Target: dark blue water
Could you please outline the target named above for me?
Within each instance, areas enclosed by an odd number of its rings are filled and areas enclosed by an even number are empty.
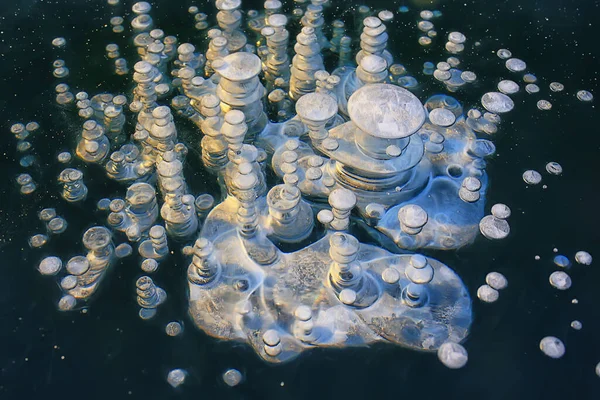
[[[600,98],[598,28],[600,12],[598,1],[450,1],[423,4],[421,8],[409,2],[367,1],[372,8],[397,10],[404,3],[412,11],[397,15],[391,27],[390,51],[423,83],[420,100],[443,89],[419,73],[423,62],[444,60],[441,36],[426,53],[417,43],[418,9],[441,9],[443,17],[434,21],[439,34],[456,29],[466,34],[470,45],[461,60],[479,75],[479,83],[456,96],[467,108],[476,105],[481,94],[494,89],[498,80],[512,77],[493,52],[502,47],[512,50],[540,80],[542,96],[515,95],[516,110],[506,115],[494,140],[498,153],[489,163],[489,206],[499,201],[512,207],[511,233],[508,239],[493,243],[480,236],[474,244],[457,252],[434,255],[459,273],[473,297],[489,271],[499,271],[508,277],[509,286],[494,305],[474,301],[474,324],[465,346],[470,356],[466,368],[449,371],[435,357],[386,344],[343,350],[311,350],[287,365],[274,367],[261,361],[246,345],[215,340],[196,330],[186,316],[185,262],[176,255],[161,267],[157,277],[170,296],[156,318],[146,323],[138,318],[134,284],[140,273],[137,260],[130,259],[116,265],[85,312],[59,313],[55,305],[61,292],[52,279],[42,278],[34,268],[43,256],[56,253],[65,259],[82,251],[81,234],[88,227],[104,222],[93,206],[100,197],[122,195],[122,189],[107,182],[100,170],[88,167],[84,172],[91,193],[83,206],[66,205],[58,195],[56,154],[73,146],[81,120],[55,107],[51,63],[56,57],[50,42],[55,36],[66,36],[69,46],[61,53],[72,73],[68,81],[73,90],[124,92],[131,89],[130,80],[112,76],[110,62],[104,58],[104,45],[116,41],[127,55],[128,34],[117,40],[106,26],[112,14],[126,17],[132,1],[113,9],[101,0],[3,1],[0,5],[0,240],[0,399],[70,398],[101,399],[357,399],[418,397],[425,399],[600,399],[600,379],[593,371],[600,358],[600,265],[598,164],[600,145],[598,102]],[[30,198],[21,196],[13,179],[21,172],[10,124],[37,120],[43,128],[32,140],[39,162],[30,172],[40,187]],[[154,1],[153,17],[158,27],[186,42],[201,43],[193,28],[187,1]],[[597,260],[589,267],[574,266],[569,272],[574,284],[567,292],[557,292],[548,283],[548,275],[557,268],[552,265],[553,247],[571,258],[577,250],[588,250]],[[53,207],[70,222],[68,230],[41,250],[30,250],[26,238],[44,229],[36,214],[43,207]],[[565,170],[561,176],[543,175],[547,188],[526,186],[520,176],[525,169],[543,170],[547,161],[559,161]],[[539,339],[548,335],[558,336],[566,344],[566,355],[557,361],[547,357],[538,350]],[[186,179],[196,193],[216,190],[191,157]],[[223,385],[220,375],[229,367],[243,371],[246,381],[235,389]],[[176,367],[190,372],[185,384],[175,391],[166,381],[167,372]],[[166,337],[164,327],[171,320],[183,320],[186,329],[182,337]],[[349,21],[353,19],[352,2],[340,2],[339,10],[329,9]],[[591,105],[576,101],[575,92],[581,89],[590,90],[597,98]],[[550,112],[538,111],[535,101],[544,97],[554,104]],[[193,128],[183,121],[178,124],[181,137],[193,139]],[[565,84],[565,92],[551,94],[547,85],[553,80]],[[574,318],[584,323],[581,332],[569,327]],[[195,2],[204,11],[213,10],[209,2]]]

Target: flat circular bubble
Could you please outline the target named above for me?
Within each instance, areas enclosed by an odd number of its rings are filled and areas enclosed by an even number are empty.
[[[66,163],[70,162],[72,158],[72,156],[70,152],[62,152],[58,154],[57,158],[58,162],[65,164]]]
[[[592,258],[591,254],[586,251],[578,251],[575,255],[575,259],[578,264],[589,266],[592,262]]]
[[[65,295],[59,300],[58,305],[58,309],[61,311],[67,311],[72,310],[75,306],[77,301],[75,297],[71,295]]]
[[[537,105],[538,109],[545,111],[551,110],[552,106],[551,102],[542,99],[537,102]]]
[[[581,90],[577,92],[576,97],[577,95],[578,100],[585,102],[589,102],[593,100],[593,96],[592,93],[586,90]]]
[[[44,222],[47,222],[51,220],[57,216],[56,211],[54,208],[45,208],[40,211],[38,215],[39,219]]]
[[[29,238],[29,245],[33,248],[39,248],[43,246],[47,243],[48,239],[47,235],[41,234],[35,234]]]
[[[409,91],[394,85],[384,84],[373,84],[364,86],[353,93],[348,102],[348,112],[352,122],[365,132],[378,138],[391,139],[403,138],[414,134],[424,123],[426,116],[425,110],[419,99]]]
[[[173,370],[172,370],[168,373],[167,380],[170,385],[175,388],[179,386],[184,383],[187,375],[186,371],[182,369],[175,369]]]
[[[563,268],[567,268],[570,266],[570,262],[568,258],[566,256],[560,255],[558,255],[554,257],[553,261],[556,266]]]
[[[523,81],[526,83],[534,83],[537,81],[537,77],[535,75],[531,74],[525,74],[523,77]]]
[[[511,216],[511,211],[509,207],[507,205],[500,203],[496,203],[498,204],[493,205],[491,209],[491,212],[494,217],[501,219],[506,219]]]
[[[428,10],[424,10],[419,13],[421,14],[419,14],[422,19],[427,20],[431,19],[434,16],[432,11]]]
[[[563,170],[562,166],[559,163],[555,162],[550,162],[548,163],[547,163],[545,168],[547,172],[553,175],[558,175],[562,174]]]
[[[419,21],[418,24],[418,29],[424,32],[426,32],[434,28],[434,24],[429,21],[425,20],[426,21]]]
[[[438,69],[436,69],[433,74],[433,75],[436,80],[444,82],[450,79],[452,75],[451,72],[446,70],[446,71]]]
[[[491,215],[483,217],[479,224],[480,231],[486,238],[495,240],[504,239],[509,235],[510,231],[510,226],[506,220],[499,219]]]
[[[600,361],[596,366],[595,370],[596,374],[596,375],[600,377]]]
[[[52,45],[60,48],[65,46],[66,44],[66,39],[63,37],[57,37],[52,40]]]
[[[499,49],[496,53],[499,58],[504,59],[509,59],[511,56],[512,58],[512,52],[511,52],[507,49]]]
[[[534,170],[528,170],[523,173],[522,177],[524,181],[528,184],[532,185],[536,185],[540,183],[542,179],[542,177],[540,173]]]
[[[576,320],[573,320],[570,325],[573,329],[577,330],[581,330],[582,328],[582,323],[580,321]]]
[[[535,84],[531,83],[526,85],[525,89],[527,93],[532,94],[538,93],[540,90],[539,86]]]
[[[562,271],[555,271],[549,276],[549,281],[554,288],[561,290],[566,290],[570,288],[572,284],[570,276],[566,273]]]
[[[432,39],[426,36],[420,36],[418,40],[419,45],[423,46],[427,46],[431,44],[432,43]]]
[[[447,367],[451,369],[457,369],[461,368],[465,366],[468,360],[468,354],[465,348],[461,345],[457,343],[451,342],[444,342],[439,348],[437,352],[438,357],[441,362]]]
[[[417,87],[418,83],[417,79],[411,76],[402,76],[398,78],[397,83],[399,86],[408,89],[412,89]]]
[[[474,72],[468,71],[463,71],[460,76],[462,80],[468,83],[471,83],[477,80],[477,76]]]
[[[499,293],[497,290],[486,284],[481,286],[480,286],[477,291],[477,297],[481,300],[485,302],[490,303],[497,301],[499,297]]]
[[[453,43],[457,44],[461,44],[465,42],[466,41],[466,37],[463,33],[459,32],[450,32],[448,35],[448,40]]]
[[[508,70],[512,72],[520,72],[525,70],[526,68],[526,64],[523,60],[516,58],[511,58],[506,61],[505,65]]]
[[[225,383],[226,384],[230,387],[234,387],[236,386],[242,382],[243,376],[241,372],[235,369],[228,369],[228,370],[224,372],[222,378]]]
[[[514,103],[512,99],[506,95],[502,93],[496,92],[488,92],[482,96],[481,101],[482,106],[487,110],[494,113],[505,113],[511,111],[514,107]]]
[[[500,273],[496,272],[491,272],[487,274],[485,279],[487,284],[492,288],[496,290],[500,290],[505,289],[508,285],[508,281],[504,275]]]
[[[141,268],[144,272],[148,273],[152,273],[155,272],[158,268],[158,263],[156,260],[152,259],[146,259],[142,262],[141,267]]]
[[[456,116],[450,110],[443,108],[436,108],[431,110],[429,114],[429,120],[435,125],[443,127],[447,127],[453,124],[456,120]]]
[[[560,92],[564,90],[564,86],[562,83],[558,82],[551,82],[549,86],[550,90],[554,92]]]
[[[557,359],[562,357],[565,353],[565,347],[562,341],[555,337],[551,336],[547,336],[541,340],[539,345],[540,349],[543,353],[549,357]]]
[[[183,328],[181,324],[177,321],[173,321],[173,322],[168,323],[165,328],[165,331],[168,336],[174,337],[179,335],[183,332]]]
[[[62,262],[60,258],[54,256],[50,256],[43,259],[39,264],[38,269],[42,275],[56,275],[62,268]]]
[[[131,246],[127,243],[123,243],[115,247],[115,256],[118,258],[123,258],[128,256],[132,254],[133,250]]]
[[[519,90],[519,85],[515,82],[511,80],[503,80],[499,82],[497,86],[499,91],[505,94],[513,94],[518,92]]]

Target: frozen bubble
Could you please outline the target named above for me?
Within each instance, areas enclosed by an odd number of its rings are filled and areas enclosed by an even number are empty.
[[[575,259],[578,264],[585,265],[591,265],[592,261],[592,258],[591,254],[585,251],[578,251],[575,255]]]
[[[598,377],[599,376],[600,378],[600,361],[596,366],[595,371]]]
[[[576,320],[573,320],[570,325],[573,329],[577,330],[581,330],[582,328],[582,323],[580,321]]]
[[[456,116],[450,110],[443,108],[434,108],[429,114],[429,120],[435,125],[443,127],[447,127],[453,124],[456,120]]]
[[[427,36],[431,38],[433,38],[437,37],[437,31],[433,30],[431,30],[427,32]]]
[[[468,354],[465,348],[461,345],[457,343],[451,342],[444,342],[439,348],[437,354],[440,361],[447,367],[453,369],[457,369],[461,368],[465,366],[468,360]]]
[[[29,245],[33,248],[39,248],[43,246],[47,243],[48,239],[47,235],[41,234],[35,234],[29,238]]]
[[[235,369],[229,369],[223,373],[222,377],[224,382],[230,387],[234,387],[241,383],[243,377],[240,371],[239,371]]]
[[[67,294],[60,299],[58,303],[58,309],[61,311],[67,311],[71,310],[75,307],[76,303],[76,300],[74,296]]]
[[[110,19],[110,23],[112,26],[116,26],[121,25],[124,23],[124,19],[120,16],[115,16]]]
[[[465,42],[466,40],[466,36],[460,32],[450,32],[448,35],[448,40],[453,43],[456,44],[461,44]]]
[[[55,234],[59,234],[64,232],[67,228],[67,223],[65,219],[61,217],[57,217],[52,219],[47,223],[47,227],[51,233]]]
[[[451,68],[450,64],[446,62],[439,62],[436,66],[438,70],[443,71],[449,71]]]
[[[18,184],[22,186],[28,184],[32,182],[32,179],[30,175],[28,174],[21,174],[17,177],[16,181]]]
[[[549,280],[552,286],[560,290],[566,290],[571,287],[572,283],[570,276],[566,273],[562,271],[555,271],[550,275]]]
[[[37,131],[40,127],[39,123],[34,121],[27,123],[25,127],[26,130],[32,133],[33,132]]]
[[[504,59],[509,59],[512,55],[512,53],[507,49],[499,49],[496,53],[499,58]]]
[[[97,202],[97,206],[98,210],[104,211],[108,210],[110,206],[111,200],[107,198],[102,198]]]
[[[593,96],[592,93],[586,90],[581,90],[577,92],[577,95],[576,95],[579,100],[585,102],[589,102],[593,100]]]
[[[148,273],[152,273],[155,272],[158,268],[158,262],[154,259],[146,259],[142,262],[141,267],[141,268],[144,272]]]
[[[131,246],[127,243],[123,243],[115,247],[115,256],[118,258],[123,258],[128,256],[132,254],[133,250]]]
[[[167,380],[170,385],[175,388],[179,386],[184,383],[187,374],[185,370],[181,369],[175,369],[173,370],[172,370],[168,373]]]
[[[394,15],[391,11],[387,10],[383,10],[378,13],[378,18],[384,22],[388,22],[392,20],[394,16]]]
[[[534,83],[537,81],[537,77],[535,75],[531,74],[525,74],[523,77],[523,81],[526,83]]]
[[[76,277],[72,275],[67,275],[61,279],[60,284],[61,288],[64,290],[70,290],[76,287],[77,285],[77,277]]]
[[[117,26],[113,26],[112,31],[115,33],[120,33],[124,32],[124,27],[121,25],[115,25]]]
[[[179,335],[183,332],[183,328],[181,324],[178,322],[175,321],[168,323],[165,328],[165,331],[168,336],[174,337]]]
[[[398,10],[401,13],[407,13],[409,10],[410,9],[406,6],[400,6]]]
[[[199,12],[199,8],[196,6],[191,6],[188,8],[188,12],[191,14],[197,14]]]
[[[464,50],[464,46],[463,44],[459,44],[449,41],[445,43],[445,49],[449,52],[453,54],[456,54],[461,52]]]
[[[485,302],[490,303],[497,301],[499,297],[499,293],[497,290],[486,284],[481,286],[480,286],[477,291],[477,297],[481,300]]]
[[[507,221],[497,218],[491,215],[486,216],[480,221],[479,226],[481,232],[486,238],[491,239],[504,239],[509,235],[510,231],[510,227]]]
[[[430,37],[424,36],[420,36],[418,40],[419,45],[423,46],[427,46],[431,44],[432,43],[432,39]]]
[[[482,96],[481,101],[482,106],[487,110],[491,112],[498,113],[505,113],[511,111],[514,107],[514,103],[512,99],[506,95],[502,93],[496,92],[488,92]]]
[[[61,48],[65,46],[66,44],[66,39],[63,37],[57,37],[52,40],[52,45],[56,47]]]
[[[55,275],[61,270],[62,266],[62,262],[60,258],[54,256],[50,256],[43,259],[40,263],[38,267],[39,272],[43,275]]]
[[[463,71],[460,76],[462,80],[468,83],[470,83],[476,81],[477,77],[477,76],[474,72],[470,71]]]
[[[418,86],[418,82],[415,77],[409,76],[403,76],[398,78],[397,83],[400,86],[407,89],[412,89],[417,87]]]
[[[61,67],[54,69],[53,74],[54,77],[59,78],[64,78],[68,76],[69,74],[69,69],[66,67]]]
[[[528,184],[532,185],[536,185],[540,183],[542,179],[542,177],[540,173],[534,170],[528,170],[523,173],[522,177],[524,181]]]
[[[435,66],[432,62],[428,61],[423,63],[423,68],[426,69],[434,69],[435,67]]]
[[[90,268],[90,264],[88,260],[85,256],[74,256],[67,262],[66,269],[68,273],[74,276],[80,276],[88,272]],[[66,285],[68,289],[69,288],[74,285],[67,281]],[[77,281],[75,277],[75,285]]]
[[[515,82],[511,80],[503,80],[499,82],[497,86],[499,91],[505,94],[513,94],[518,92],[519,90],[519,85]]]
[[[539,86],[535,84],[531,83],[526,85],[525,89],[527,93],[532,94],[538,93],[540,90]]]
[[[425,21],[419,21],[418,24],[418,29],[424,32],[426,32],[434,28],[434,24],[429,21],[423,20]]]
[[[446,62],[452,67],[456,67],[460,64],[460,60],[456,57],[448,57]]]
[[[34,164],[35,160],[35,157],[32,155],[26,155],[19,160],[19,164],[23,167],[29,167]]]
[[[520,72],[525,70],[526,68],[526,64],[523,60],[516,58],[511,58],[506,61],[505,65],[508,70],[512,72]]]
[[[450,79],[451,77],[451,72],[449,71],[445,71],[438,69],[436,69],[433,74],[434,78],[438,80],[439,81],[446,81]]]
[[[501,219],[506,219],[511,216],[511,211],[509,207],[507,205],[500,203],[496,203],[498,204],[493,205],[491,209],[491,212],[494,217]]]
[[[533,258],[537,261],[539,261],[541,259],[539,255],[537,255]]]
[[[485,279],[487,284],[492,288],[496,290],[501,290],[507,287],[508,286],[508,282],[506,278],[503,274],[496,272],[491,272],[487,274]]]
[[[564,90],[564,86],[562,83],[558,82],[551,82],[549,86],[550,90],[554,92],[560,92]]]
[[[546,168],[545,166],[547,172],[553,175],[558,175],[562,174],[563,170],[562,166],[559,163],[555,162],[550,162],[546,164]]]
[[[39,219],[44,222],[47,222],[56,217],[56,210],[53,208],[46,208],[41,210],[38,214]]]
[[[537,103],[537,105],[538,109],[546,111],[551,109],[552,108],[552,104],[549,101],[545,100],[539,100]]]
[[[21,186],[20,190],[21,194],[25,195],[29,195],[33,193],[36,190],[37,186],[36,187],[35,183],[32,182],[25,185]]]
[[[567,268],[570,266],[570,262],[568,258],[566,256],[560,255],[558,255],[554,257],[553,261],[556,266],[563,268]]]
[[[543,338],[540,342],[540,350],[546,355],[550,357],[555,359],[560,358],[564,355],[565,351],[565,347],[562,341],[554,336],[548,336]]]
[[[109,0],[107,1],[108,5],[118,5],[120,2],[120,0]]]
[[[433,18],[433,12],[429,10],[424,10],[419,13],[420,17],[425,20],[428,20]]]
[[[72,158],[72,156],[70,152],[62,152],[58,154],[57,159],[59,163],[65,164],[70,162]]]
[[[579,304],[578,299],[574,298],[576,299],[572,299],[571,303],[574,304],[578,304],[578,302]]]

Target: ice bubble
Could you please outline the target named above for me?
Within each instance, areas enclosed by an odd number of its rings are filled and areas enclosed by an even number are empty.
[[[241,372],[235,369],[228,369],[222,376],[223,380],[228,386],[232,387],[236,386],[242,382],[243,377]]]
[[[540,183],[542,179],[542,177],[540,173],[534,170],[528,170],[523,173],[522,177],[524,181],[528,184],[532,185],[536,185]]]
[[[481,300],[485,302],[490,303],[497,301],[499,297],[499,293],[497,290],[486,284],[481,286],[480,286],[477,291],[477,297]]]
[[[468,360],[468,354],[465,348],[461,345],[457,343],[451,342],[444,342],[439,348],[437,354],[440,361],[447,367],[453,369],[457,369],[461,368],[465,366]]]
[[[488,92],[482,96],[481,101],[482,106],[487,110],[491,112],[498,113],[505,113],[511,111],[514,107],[514,103],[512,99],[506,95],[502,93],[496,92]]]
[[[591,254],[585,251],[579,251],[575,254],[575,258],[576,262],[582,265],[591,265],[592,261],[592,257]]]
[[[168,373],[167,380],[170,385],[175,388],[179,386],[184,383],[187,375],[186,371],[182,369],[175,369],[173,370],[172,370]]]
[[[549,357],[557,359],[562,357],[565,353],[565,347],[562,341],[554,336],[548,336],[543,338],[540,342],[540,349],[543,353]]]
[[[555,271],[550,275],[549,280],[552,286],[560,290],[566,290],[571,287],[572,283],[570,276],[566,273],[562,271]]]
[[[491,272],[487,274],[485,279],[487,284],[492,288],[496,290],[501,290],[507,287],[508,286],[508,282],[506,278],[503,274],[496,272]]]

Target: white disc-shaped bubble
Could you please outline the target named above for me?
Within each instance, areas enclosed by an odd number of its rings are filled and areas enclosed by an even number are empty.
[[[531,83],[526,85],[525,89],[527,93],[532,94],[538,93],[540,90],[539,86],[535,84]]]
[[[229,386],[231,387],[235,387],[236,386],[242,382],[243,376],[241,372],[236,369],[231,368],[224,372],[222,377],[224,382]]]
[[[562,166],[559,163],[555,162],[550,162],[546,164],[546,168],[545,166],[547,172],[553,175],[558,175],[562,174],[563,170]]]
[[[562,341],[554,336],[548,336],[543,338],[540,342],[540,349],[543,353],[549,357],[557,359],[562,357],[565,353],[565,347]]]
[[[537,81],[537,77],[535,75],[531,74],[525,74],[523,77],[523,81],[526,83],[534,83]]]
[[[499,49],[496,53],[499,58],[504,59],[509,59],[511,56],[512,58],[512,53],[507,49]]]
[[[506,205],[501,203],[497,203],[492,206],[491,211],[492,215],[500,219],[506,219],[511,216],[511,211],[509,207]]]
[[[522,60],[517,58],[511,58],[506,61],[505,65],[508,70],[514,72],[520,72],[525,70],[527,66],[526,67],[526,63]]]
[[[580,321],[576,320],[573,320],[570,325],[573,329],[577,330],[581,330],[582,328],[582,323]]]
[[[577,92],[577,98],[581,101],[585,102],[589,102],[593,100],[593,96],[592,93],[586,90],[581,90]]]
[[[578,251],[575,255],[575,259],[578,264],[585,265],[591,265],[592,261],[592,257],[591,254],[586,251]]]
[[[60,299],[58,303],[58,307],[60,311],[67,311],[72,310],[75,306],[77,301],[75,297],[71,295],[67,294]]]
[[[545,111],[547,111],[551,109],[552,107],[552,105],[550,101],[542,99],[537,102],[537,105],[538,109]]]
[[[570,288],[572,284],[572,281],[569,275],[563,271],[555,271],[549,276],[549,281],[554,288],[561,290],[566,290]]]
[[[174,369],[169,372],[167,378],[168,383],[175,388],[179,386],[184,383],[187,374],[185,370],[181,369]]]
[[[542,177],[540,173],[534,170],[528,170],[523,173],[522,177],[524,181],[528,184],[532,185],[536,185],[540,183],[542,179]]]
[[[433,18],[433,12],[429,10],[424,10],[419,13],[420,17],[425,20],[429,20],[429,19]]]
[[[491,272],[487,274],[485,279],[487,284],[492,288],[496,290],[501,290],[507,287],[508,285],[508,281],[504,275],[500,273],[496,272]]]
[[[50,256],[43,259],[39,264],[38,269],[42,275],[55,275],[61,270],[62,266],[62,262],[60,258],[54,256]]]
[[[599,376],[600,378],[600,361],[596,366],[595,371],[598,377]]]
[[[457,369],[461,368],[465,366],[468,360],[468,354],[465,348],[461,345],[457,343],[451,342],[444,342],[439,348],[437,354],[440,361],[447,367],[453,369]]]
[[[429,118],[431,122],[435,125],[443,127],[447,127],[453,124],[456,120],[456,116],[450,110],[443,108],[434,108],[429,114]]]
[[[499,293],[497,290],[486,284],[481,286],[480,286],[477,291],[477,297],[481,300],[485,302],[490,303],[497,301],[499,297]]]
[[[519,85],[515,82],[511,80],[503,80],[499,82],[497,86],[499,91],[505,94],[513,94],[518,92],[519,90]]]
[[[66,39],[63,37],[57,37],[52,40],[52,45],[60,48],[65,46],[66,44]]]
[[[564,90],[564,86],[562,83],[558,82],[551,82],[549,86],[550,90],[554,92],[560,92]]]
[[[450,79],[451,77],[451,72],[447,71],[443,71],[438,69],[436,69],[433,74],[434,78],[439,81],[446,81]]]
[[[505,113],[511,111],[514,107],[514,103],[512,99],[506,95],[502,93],[496,92],[488,92],[482,96],[481,101],[482,106],[487,110],[494,113]]]
[[[499,219],[491,215],[487,215],[480,222],[479,227],[481,232],[486,238],[495,240],[504,239],[509,235],[510,231],[510,227],[507,221],[502,219]]]
[[[475,81],[476,81],[477,77],[475,73],[471,71],[463,71],[460,76],[462,80],[468,83],[471,83]]]

